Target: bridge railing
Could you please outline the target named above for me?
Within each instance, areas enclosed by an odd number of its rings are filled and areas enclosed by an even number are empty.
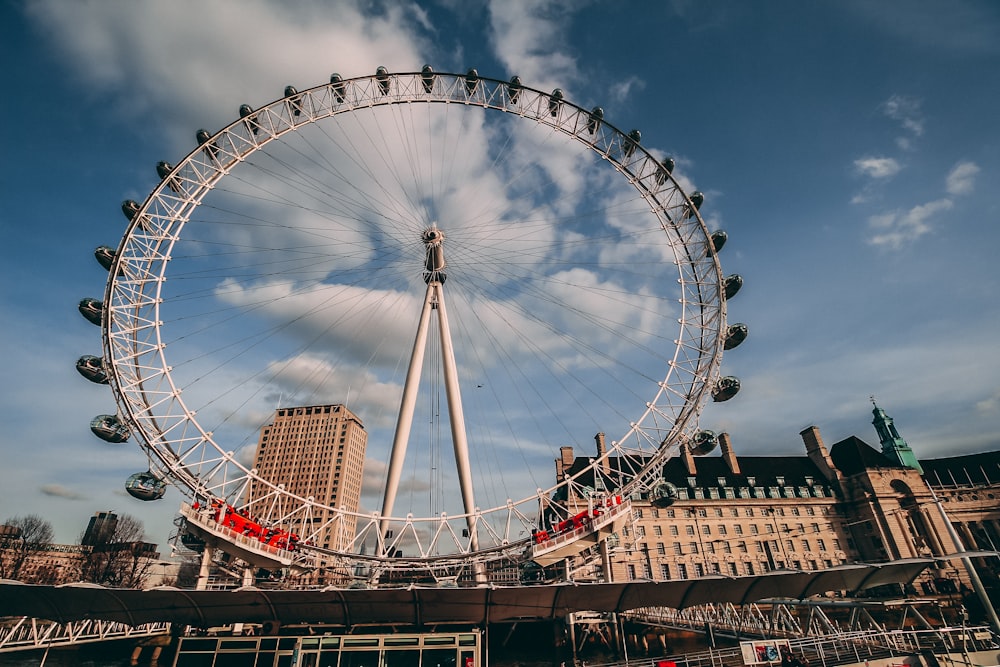
[[[118,622],[91,619],[60,624],[55,622],[27,617],[15,617],[0,620],[0,653],[59,647],[119,639],[151,637],[170,633],[170,624],[161,622],[132,626]]]

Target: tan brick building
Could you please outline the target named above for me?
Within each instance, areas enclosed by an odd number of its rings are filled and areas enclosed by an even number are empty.
[[[597,553],[584,554],[569,567],[578,580],[683,579],[712,574],[746,576],[783,568],[814,570],[852,562],[875,562],[922,556],[939,556],[963,550],[952,540],[945,517],[951,521],[967,550],[1000,548],[1000,452],[918,461],[895,430],[891,419],[876,405],[874,425],[881,440],[881,451],[852,436],[827,448],[816,426],[801,431],[806,456],[736,456],[729,434],[718,435],[721,456],[695,457],[685,452],[667,462],[662,477],[677,487],[677,499],[667,507],[655,507],[645,495],[632,498],[633,520],[602,560]],[[920,593],[950,593],[969,582],[957,559],[927,572],[915,583]],[[589,464],[589,456],[577,457],[568,446],[556,462],[556,478],[575,473]],[[973,559],[987,587],[996,590],[996,558]],[[598,455],[603,445],[598,436]]]
[[[367,437],[367,433],[360,419],[342,404],[278,408],[271,423],[262,428],[253,463],[261,477],[303,498],[313,498],[318,505],[345,509],[351,513],[359,509]],[[341,550],[347,549],[354,536],[355,520],[351,517],[335,521],[328,510],[317,510],[310,520],[321,533],[313,540],[318,546]],[[289,525],[289,529],[305,537],[313,532],[313,526]],[[265,490],[251,486],[249,500]]]

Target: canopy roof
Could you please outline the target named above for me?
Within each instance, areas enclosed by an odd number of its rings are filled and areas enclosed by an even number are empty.
[[[109,589],[91,584],[41,586],[0,579],[0,616],[27,616],[63,622],[87,619],[106,619],[133,625],[161,621],[208,627],[240,622],[321,623],[346,627],[395,624],[418,627],[450,623],[485,624],[518,620],[546,620],[560,618],[577,611],[621,612],[643,607],[683,608],[708,603],[747,603],[769,598],[804,599],[830,591],[854,593],[880,585],[908,583],[936,561],[923,557],[882,564],[850,564],[817,571],[777,571],[750,577],[713,576],[679,581],[541,585],[510,587],[441,588],[416,586],[394,589],[281,590],[244,588],[228,591],[199,591],[163,587],[149,590]]]

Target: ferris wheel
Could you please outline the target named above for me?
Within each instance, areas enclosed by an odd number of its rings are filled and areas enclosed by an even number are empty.
[[[95,418],[92,430],[110,442],[132,439],[149,455],[150,469],[133,487],[154,499],[169,481],[197,506],[211,501],[268,525],[294,527],[300,550],[349,571],[361,562],[373,572],[408,566],[441,571],[530,557],[536,534],[586,507],[659,493],[662,466],[683,447],[704,454],[715,440],[697,424],[705,402],[727,400],[739,390],[738,380],[720,375],[722,354],[746,338],[745,325],[727,325],[726,305],[743,281],[723,273],[718,256],[726,234],[709,230],[699,213],[704,195],[682,191],[671,159],[642,147],[639,131],[623,132],[605,120],[601,108],[585,109],[566,100],[561,90],[545,92],[511,80],[435,72],[427,65],[421,71],[341,78],[301,91],[289,86],[279,99],[256,109],[243,105],[236,120],[218,132],[198,131],[196,148],[176,165],[158,164],[159,182],[144,201],[122,203],[129,224],[117,248],[99,247],[97,257],[110,272],[103,302],[85,298],[80,311],[103,329],[103,358],[82,357],[77,367],[88,379],[111,385],[119,411]],[[280,407],[342,403],[364,422],[367,434],[365,481],[359,508],[334,507],[291,491],[286,479],[265,479],[253,465],[259,433]],[[319,536],[339,527],[352,530],[332,547],[320,545]]]

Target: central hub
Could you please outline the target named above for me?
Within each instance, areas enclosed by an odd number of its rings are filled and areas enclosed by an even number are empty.
[[[445,269],[447,264],[444,258],[442,243],[445,237],[444,232],[437,228],[436,223],[422,233],[422,240],[426,248],[424,275],[425,283],[435,282],[444,283],[446,279]]]

